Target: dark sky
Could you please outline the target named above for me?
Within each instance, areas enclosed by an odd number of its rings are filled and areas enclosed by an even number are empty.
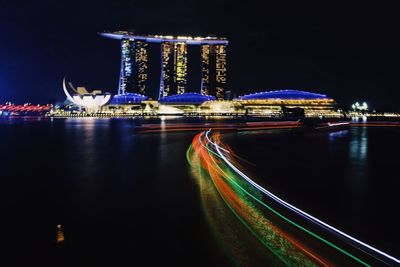
[[[100,37],[96,33],[103,30],[132,30],[145,34],[171,34],[202,35],[213,34],[229,38],[228,57],[228,88],[238,95],[249,92],[290,88],[325,93],[334,98],[340,103],[347,105],[356,100],[366,100],[375,109],[400,110],[398,103],[400,96],[399,84],[400,44],[398,40],[400,21],[396,7],[381,4],[377,1],[373,4],[338,4],[334,1],[320,1],[309,5],[303,1],[239,1],[209,0],[195,1],[175,0],[171,1],[131,0],[117,1],[39,0],[35,1],[1,0],[0,5],[0,103],[10,100],[17,103],[31,102],[44,103],[52,99],[64,100],[61,85],[62,78],[66,76],[76,85],[83,85],[90,89],[101,89],[115,93],[118,85],[120,51],[118,41]],[[150,95],[155,95],[158,88],[159,57],[157,47],[152,47],[150,58],[155,59],[150,71],[151,87]],[[189,91],[198,89],[199,71],[192,71],[189,75]],[[196,50],[192,48],[189,69],[196,70],[199,59],[195,56]]]

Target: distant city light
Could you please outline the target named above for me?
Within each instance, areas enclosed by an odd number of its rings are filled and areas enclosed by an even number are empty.
[[[355,103],[351,105],[353,111],[368,111],[368,104],[364,101],[361,105],[359,102],[355,102]]]

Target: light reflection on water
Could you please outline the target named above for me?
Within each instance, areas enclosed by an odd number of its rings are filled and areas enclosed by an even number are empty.
[[[351,160],[357,161],[363,167],[365,167],[365,161],[367,157],[368,148],[367,129],[366,127],[361,127],[357,128],[353,128],[352,130],[355,134],[352,139],[350,143],[350,156]]]
[[[340,131],[336,131],[329,133],[329,141],[332,142],[336,140],[337,138],[341,138],[345,137],[349,134],[349,130],[342,130]]]
[[[352,136],[351,140],[349,144],[349,159],[347,168],[349,180],[348,179],[349,186],[352,190],[352,203],[358,203],[362,202],[365,197],[366,191],[368,184],[368,174],[369,170],[368,157],[368,146],[367,127],[359,127],[357,128],[352,128]],[[353,204],[355,212],[358,212],[357,205]]]

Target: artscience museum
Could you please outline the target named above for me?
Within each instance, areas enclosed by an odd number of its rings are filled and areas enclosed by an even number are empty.
[[[95,90],[90,93],[87,91],[85,87],[78,87],[76,88],[70,83],[67,85],[65,77],[63,81],[63,86],[64,92],[68,100],[77,106],[83,109],[88,113],[96,113],[101,112],[101,107],[108,103],[111,98],[111,93],[103,93],[99,90]],[[75,93],[71,94],[69,91],[69,89]]]

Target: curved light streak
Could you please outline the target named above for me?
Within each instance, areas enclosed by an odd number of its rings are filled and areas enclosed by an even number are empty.
[[[217,142],[212,142],[209,137],[210,130],[208,130],[205,135],[208,141],[215,147],[219,157],[230,167],[238,174],[248,182],[256,188],[276,201],[291,210],[312,222],[316,223],[334,232],[339,235],[348,239],[380,255],[397,263],[400,263],[400,260],[370,245],[365,243],[346,233],[328,224],[309,214],[285,201],[278,197],[255,182],[233,165],[225,156],[221,151],[227,151],[215,143]],[[341,251],[346,254],[348,252]]]
[[[218,154],[207,147],[208,141],[204,137],[204,132],[197,135],[187,152],[188,161],[192,166],[193,162],[191,157],[191,154],[196,162],[200,162],[200,165],[205,169],[207,174],[221,198],[236,217],[256,238],[285,264],[289,266],[297,266],[300,264],[303,266],[315,266],[312,262],[317,263],[322,266],[332,266],[327,261],[298,241],[275,224],[271,222],[269,218],[263,216],[261,210],[257,208],[251,200],[255,200],[282,218],[282,216],[271,208],[260,201],[234,180],[235,175],[228,166],[225,170]],[[245,198],[246,195],[251,198]]]

